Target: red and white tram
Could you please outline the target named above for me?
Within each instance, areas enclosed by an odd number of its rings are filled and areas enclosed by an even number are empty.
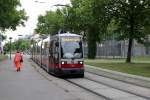
[[[36,49],[32,51],[36,51],[35,52],[31,54],[36,54],[36,56],[33,56],[36,62],[42,66],[47,72],[52,73],[58,76],[67,75],[74,75],[82,77],[84,77],[84,62],[83,51],[83,47],[82,36],[80,35],[68,33],[65,33],[61,34],[57,34],[55,35],[42,40],[36,45],[38,46],[32,46],[37,48]],[[39,57],[39,53],[40,51],[40,55]],[[41,47],[40,44],[40,42],[41,43]],[[39,48],[40,45],[40,49]]]

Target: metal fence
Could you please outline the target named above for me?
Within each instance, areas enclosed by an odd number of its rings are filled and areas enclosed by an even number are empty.
[[[128,41],[121,41],[111,40],[107,40],[100,43],[97,43],[97,47],[96,56],[98,58],[125,58],[127,55],[128,45]],[[150,55],[150,47],[145,47],[144,45],[140,44],[138,44],[135,40],[133,43],[132,52],[132,56],[141,56]],[[88,50],[86,42],[84,48],[84,54],[86,58],[88,54]]]

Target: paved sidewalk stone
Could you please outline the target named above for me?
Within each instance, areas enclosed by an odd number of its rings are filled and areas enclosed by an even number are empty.
[[[47,80],[37,72],[35,71],[34,67],[31,67],[31,66],[28,59],[30,58],[28,57],[24,57],[24,60],[22,68],[20,72],[16,72],[15,69],[14,65],[12,60],[8,59],[1,62],[0,63],[0,100],[76,100],[78,99],[66,92],[62,89],[54,85],[54,84]],[[13,60],[13,57],[12,58]]]

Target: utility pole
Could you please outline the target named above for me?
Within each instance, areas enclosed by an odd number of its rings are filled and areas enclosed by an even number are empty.
[[[64,13],[60,8],[60,11],[64,17],[64,24],[62,32],[63,31],[64,33],[65,29],[65,23],[67,22],[68,14],[68,8],[66,7],[70,7],[70,6],[66,4],[67,5],[61,4],[57,4],[53,6],[60,7],[65,7],[66,12]]]

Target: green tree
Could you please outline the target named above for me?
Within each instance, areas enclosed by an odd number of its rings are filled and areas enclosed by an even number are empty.
[[[14,50],[18,50],[16,49],[23,51],[27,50],[28,48],[29,50],[30,45],[30,41],[21,39],[18,40],[13,43],[14,49]]]
[[[20,40],[15,41],[11,43],[11,47],[12,51],[21,50],[19,51],[24,51],[30,48],[30,41],[26,40],[24,40],[20,39]],[[4,46],[4,50],[5,52],[9,52],[10,50],[10,42],[7,42]]]
[[[8,52],[9,52],[10,48],[9,50],[10,44],[8,41],[4,46],[3,49],[5,53]]]
[[[93,0],[71,0],[72,5],[73,6],[69,8],[68,24],[68,28],[70,25],[70,30],[73,31],[81,33],[84,33],[84,35],[86,38],[88,45],[88,58],[92,58],[91,59],[95,58],[96,54],[96,42],[100,42],[101,38],[102,38],[103,34],[99,29],[100,29],[100,24],[101,23],[97,22],[97,18],[96,20],[95,17],[93,13],[93,8],[92,3],[93,5]]]
[[[39,16],[36,31],[39,34],[54,34],[60,29],[66,29],[71,31],[72,32],[80,34],[80,33],[84,33],[84,37],[85,35],[88,41],[88,57],[91,58],[95,58],[96,52],[96,42],[100,40],[100,37],[102,37],[102,35],[99,35],[99,23],[97,23],[97,19],[96,21],[94,16],[93,18],[93,14],[92,9],[93,11],[91,4],[92,4],[92,0],[71,0],[72,6],[73,7],[67,7],[69,14],[70,15],[66,16],[61,13],[61,11],[65,13],[65,7],[60,10],[54,11],[49,11],[43,16]],[[65,18],[63,17],[65,16]]]
[[[21,8],[20,0],[0,0],[0,30],[4,30],[3,31],[7,29],[10,29],[15,30],[16,28],[16,26],[20,25],[24,25],[24,21],[28,19],[27,18],[25,15],[25,11],[22,9]],[[21,10],[18,10],[19,9]]]
[[[101,16],[103,16],[106,18],[110,17],[112,18],[108,20],[106,19],[103,20],[107,22],[108,21],[114,20],[114,25],[116,25],[117,26],[115,31],[117,32],[118,39],[123,40],[127,40],[128,38],[128,49],[126,62],[129,63],[131,62],[131,55],[133,40],[137,40],[137,42],[142,43],[144,43],[146,39],[150,32],[148,31],[150,31],[149,26],[150,28],[150,1],[148,0],[100,0],[103,1],[105,3],[103,8],[104,13],[102,13],[100,12],[102,8],[102,4],[99,3],[94,3],[98,6],[93,9],[95,13],[96,17],[101,19]],[[98,2],[98,0],[94,0],[96,1]]]
[[[129,42],[128,46],[128,50],[126,62],[131,62],[131,51],[133,40],[137,40],[140,43],[145,43],[150,30],[149,25],[150,27],[150,1],[148,0],[71,0],[72,6],[68,8],[69,14],[67,17],[66,21],[64,21],[62,16],[57,12],[53,12],[51,11],[44,16],[40,16],[38,25],[37,32],[42,34],[49,33],[54,33],[61,27],[65,26],[65,29],[69,29],[70,31],[80,33],[84,33],[84,36],[86,36],[88,45],[88,57],[91,58],[95,58],[96,52],[96,42],[100,42],[103,38],[104,34],[108,33],[109,32],[113,33],[117,33],[116,37],[117,36],[119,40],[127,40],[127,38]]]
[[[2,41],[6,40],[7,37],[5,33],[1,31],[0,30],[0,35],[2,39]]]
[[[2,34],[2,41],[4,41],[7,37],[7,36]]]
[[[53,35],[53,34],[57,33],[60,28],[63,28],[64,24],[64,21],[63,16],[59,10],[55,11],[48,11],[47,10],[46,15],[42,16],[44,15],[40,15],[38,18],[38,22],[37,27],[35,30],[38,34],[49,34]]]

